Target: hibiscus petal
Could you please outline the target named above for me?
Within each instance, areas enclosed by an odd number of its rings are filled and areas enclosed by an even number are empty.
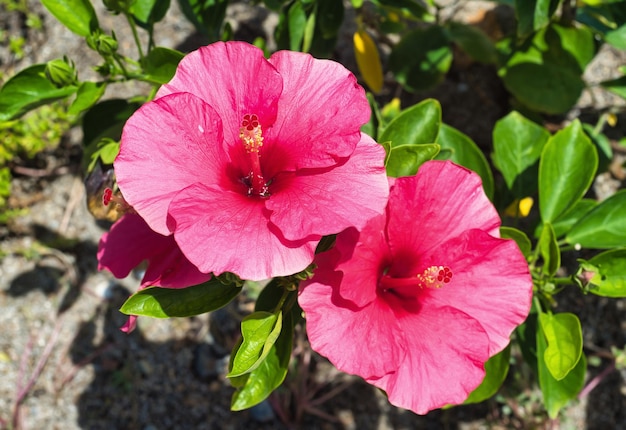
[[[532,297],[532,283],[527,263],[514,241],[495,238],[479,230],[470,230],[434,249],[432,254],[425,257],[422,263],[426,267],[433,265],[448,265],[454,273],[450,282],[440,289],[429,291],[427,303],[434,306],[448,306],[461,310],[481,322],[490,339],[490,350],[488,354],[493,355],[502,350],[509,342],[509,337],[515,327],[524,321],[530,309]]]
[[[298,301],[305,313],[307,335],[313,349],[330,360],[337,369],[366,378],[379,378],[396,369],[397,363],[402,361],[406,353],[403,341],[398,339],[397,334],[401,329],[396,320],[394,315],[386,305],[376,300],[363,308],[360,308],[338,296],[336,287],[330,286],[342,283],[340,272],[324,271],[315,274],[315,282],[306,283],[300,290]]]
[[[166,237],[158,234],[151,230],[141,217],[136,214],[126,214],[110,227],[109,232],[103,234],[100,240],[97,254],[98,262],[98,270],[109,270],[116,278],[124,278],[129,275],[130,271],[151,255],[155,247],[160,247],[167,242]]]
[[[307,54],[279,51],[271,56],[269,60],[277,69],[283,78],[284,86],[278,107],[278,114],[275,124],[267,133],[267,141],[275,141],[282,151],[295,154],[289,158],[296,163],[295,168],[308,167],[325,167],[335,164],[337,159],[350,156],[360,139],[360,127],[369,120],[370,110],[363,88],[359,86],[353,74],[340,64],[329,60],[318,60]],[[265,153],[268,158],[272,158],[274,149],[270,146]]]
[[[223,171],[228,159],[228,154],[222,150],[223,135],[221,122],[215,111],[200,99],[190,94],[181,94],[167,96],[144,105],[127,121],[123,131],[120,152],[114,163],[117,182],[125,198],[156,232],[166,235],[170,233],[167,224],[167,209],[173,197],[182,189],[196,182],[219,183],[224,175]]]
[[[271,210],[271,221],[278,226],[286,238],[296,240],[312,234],[323,236],[337,233],[352,225],[360,230],[370,218],[384,213],[389,191],[384,164],[385,151],[382,146],[363,134],[361,141],[350,158],[345,163],[334,168],[321,170],[317,169],[297,173],[273,186],[273,194],[266,204],[267,208]]]
[[[127,214],[115,223],[108,233],[103,234],[99,246],[98,254],[99,270],[106,269],[119,279],[128,276],[131,270],[143,261],[148,259],[148,265],[140,287],[151,286],[158,286],[168,288],[182,288],[206,282],[211,278],[211,274],[203,273],[187,260],[176,243],[173,236],[164,236],[152,231],[142,218],[136,214]]]
[[[259,118],[263,129],[269,128],[276,118],[278,100],[281,94],[283,85],[281,76],[271,64],[264,58],[263,51],[252,45],[241,42],[217,42],[201,48],[189,54],[182,59],[172,80],[160,88],[156,98],[178,92],[189,92],[201,98],[218,112],[224,124],[224,136],[227,144],[239,144],[239,130],[243,116],[247,114],[256,114]]]
[[[421,166],[416,177],[397,178],[390,192],[388,237],[391,249],[396,254],[418,249],[420,255],[427,255],[431,249],[469,229],[479,229],[499,238],[500,219],[497,212],[484,193],[479,176],[471,171],[447,161],[430,161]],[[408,273],[416,269],[407,261],[405,265]],[[407,228],[407,226],[425,226],[422,228]]]
[[[175,223],[175,239],[188,259],[202,271],[211,271],[217,274],[227,271],[235,273],[245,280],[261,280],[279,276],[287,276],[304,270],[313,260],[316,245],[320,236],[308,237],[303,241],[294,242],[284,239],[277,228],[271,224],[263,200],[249,197],[236,193],[208,187],[201,184],[194,184],[178,194],[171,204],[169,211]]]
[[[401,334],[397,332],[391,333],[400,342],[405,342],[407,352],[394,373],[390,373],[378,379],[366,378],[368,382],[386,391],[390,402],[396,406],[409,409],[419,414],[425,414],[431,410],[450,404],[462,403],[467,397],[484,379],[484,362],[488,359],[489,339],[480,323],[468,315],[453,308],[443,307],[423,306],[419,313],[407,313],[397,312],[398,320],[397,324],[401,327]],[[378,360],[387,359],[372,348],[361,352],[362,356],[374,355]],[[383,334],[375,327],[370,327],[369,339]],[[395,306],[396,310],[401,306]]]

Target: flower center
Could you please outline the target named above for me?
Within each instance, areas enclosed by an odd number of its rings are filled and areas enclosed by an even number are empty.
[[[269,188],[262,174],[260,162],[260,149],[263,145],[263,139],[261,126],[257,115],[253,114],[245,114],[241,124],[239,136],[245,148],[249,158],[249,165],[250,170],[248,174],[244,179],[244,183],[248,184],[248,196],[256,196],[265,198],[269,197]]]
[[[132,213],[136,213],[133,207],[128,204],[123,197],[120,192],[114,193],[112,189],[107,187],[104,191],[102,198],[102,202],[104,206],[109,206],[111,203],[115,205],[116,210],[121,214]]]
[[[413,296],[417,293],[416,288],[423,289],[427,288],[432,289],[438,289],[451,281],[453,274],[450,268],[446,266],[430,266],[421,273],[411,277],[403,278],[392,277],[385,273],[379,280],[379,286],[383,292],[391,292],[401,296]]]

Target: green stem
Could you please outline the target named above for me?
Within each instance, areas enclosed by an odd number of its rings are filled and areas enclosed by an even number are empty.
[[[131,28],[132,34],[138,49],[138,50],[140,61],[142,61],[144,57],[143,52],[137,31],[135,23],[132,16],[127,12],[124,13]]]
[[[551,281],[552,282],[557,285],[576,285],[572,280],[570,277],[559,277],[555,278],[552,278]]]

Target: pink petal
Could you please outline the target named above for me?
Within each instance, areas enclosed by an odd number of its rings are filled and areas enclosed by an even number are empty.
[[[389,191],[384,164],[385,153],[384,148],[363,134],[361,141],[350,158],[345,163],[330,169],[301,170],[287,178],[281,178],[273,187],[274,192],[265,206],[272,211],[270,220],[278,226],[285,237],[292,240],[296,240],[312,234],[321,236],[337,233],[351,226],[361,229],[370,218],[384,213]]]
[[[139,109],[128,121],[123,131],[120,152],[114,164],[118,184],[125,198],[156,232],[166,235],[170,233],[167,223],[167,209],[173,197],[182,189],[196,182],[219,183],[225,175],[224,170],[228,160],[228,155],[222,148],[223,139],[221,122],[215,111],[200,99],[190,94],[174,94],[146,104]]]
[[[194,184],[177,195],[170,207],[170,214],[175,222],[175,239],[189,260],[202,271],[212,271],[217,274],[227,271],[235,273],[245,280],[260,280],[293,274],[303,270],[313,261],[315,246],[321,237],[313,235],[295,243],[284,239],[277,228],[271,224],[262,199],[252,198],[236,193],[208,187],[201,184]]]
[[[141,217],[135,214],[127,214],[114,224],[108,233],[104,234],[101,239],[98,252],[99,270],[106,269],[110,271],[118,278],[125,278],[134,267],[138,266],[143,260],[148,260],[148,266],[142,282],[142,288],[146,286],[159,286],[169,288],[182,288],[206,282],[211,278],[211,274],[201,272],[185,258],[172,236],[163,236],[151,230]]]
[[[470,230],[436,248],[431,255],[424,255],[421,263],[426,267],[433,265],[449,266],[453,273],[450,283],[439,289],[430,290],[428,302],[435,306],[449,306],[464,312],[479,321],[487,332],[490,342],[489,355],[493,355],[502,350],[509,342],[509,336],[516,327],[524,321],[530,309],[532,297],[532,280],[530,276],[527,262],[514,241],[495,238],[479,230]]]
[[[482,381],[485,375],[484,362],[488,359],[489,339],[480,323],[471,317],[455,309],[444,307],[440,308],[424,305],[418,313],[399,312],[400,306],[396,305],[397,323],[401,330],[392,334],[395,342],[404,342],[407,352],[403,360],[395,362],[399,365],[395,372],[387,374],[378,379],[366,378],[368,382],[386,391],[390,402],[396,406],[409,409],[418,414],[425,414],[434,409],[450,404],[462,403],[468,396]],[[371,327],[369,339],[384,334],[383,329]],[[373,355],[380,360],[387,359],[375,350],[369,349],[362,356]]]
[[[482,189],[480,177],[471,171],[447,161],[430,161],[423,164],[415,177],[398,178],[390,192],[388,236],[390,245],[395,254],[407,250],[418,250],[422,254],[426,254],[432,249],[467,230],[475,228],[483,230],[495,237],[499,237],[500,217]],[[411,229],[406,226],[416,226]],[[407,267],[409,272],[413,267]]]
[[[284,51],[279,51],[268,60],[276,67],[283,79],[284,86],[278,107],[278,114],[275,124],[267,133],[267,141],[277,141],[280,151],[295,154],[289,158],[295,160],[296,168],[309,167],[326,167],[334,164],[338,158],[348,157],[353,151],[360,139],[360,127],[369,120],[370,110],[363,88],[359,86],[353,74],[340,64],[329,60],[318,60],[307,54]],[[272,146],[266,151],[265,156],[270,158],[277,157],[283,154],[274,155]]]
[[[407,346],[397,339],[397,335],[402,329],[392,313],[384,304],[377,300],[361,308],[339,296],[337,289],[332,287],[342,282],[340,272],[326,271],[322,273],[316,273],[314,282],[307,282],[300,290],[298,301],[305,313],[307,324],[307,335],[313,349],[330,360],[337,369],[366,378],[378,378],[396,370],[397,363],[403,361]],[[354,285],[370,291],[371,285]]]
[[[282,78],[273,66],[265,59],[261,50],[247,43],[239,42],[217,42],[201,48],[189,54],[180,62],[175,75],[169,83],[162,86],[156,96],[162,97],[168,94],[180,92],[189,92],[202,99],[217,111],[224,124],[224,136],[228,145],[239,144],[239,130],[243,116],[247,114],[257,114],[265,131],[275,122],[279,99],[283,87]]]

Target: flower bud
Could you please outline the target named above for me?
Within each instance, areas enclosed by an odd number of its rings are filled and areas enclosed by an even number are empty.
[[[116,52],[118,48],[118,43],[114,33],[110,36],[97,32],[90,35],[86,38],[87,43],[90,48],[96,51],[103,56],[110,56]]]
[[[44,72],[47,79],[59,88],[77,84],[77,72],[75,68],[74,63],[65,57],[62,59],[57,59],[49,61],[46,65]]]

